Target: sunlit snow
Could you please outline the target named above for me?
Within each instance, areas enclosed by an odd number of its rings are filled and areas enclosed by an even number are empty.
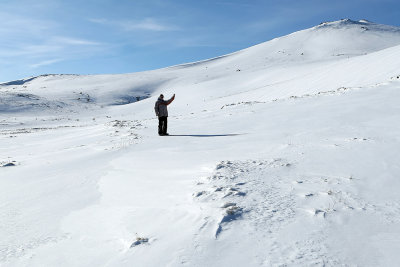
[[[362,21],[342,20],[329,22],[217,58],[146,72],[115,75],[43,75],[0,84],[0,266],[321,266],[397,266],[400,262],[400,102],[400,28]],[[161,92],[167,99],[176,93],[176,100],[169,107],[169,137],[158,137],[154,103]]]

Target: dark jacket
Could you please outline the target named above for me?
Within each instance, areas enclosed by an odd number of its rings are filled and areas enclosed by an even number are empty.
[[[168,117],[168,113],[167,106],[168,105],[174,100],[174,97],[170,98],[172,99],[167,100],[167,101],[160,98],[159,97],[155,104],[155,112],[158,117]]]

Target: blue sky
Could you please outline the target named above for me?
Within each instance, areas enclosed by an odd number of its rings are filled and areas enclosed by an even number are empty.
[[[177,64],[205,59],[233,52],[299,30],[315,26],[321,22],[350,18],[356,20],[365,19],[379,23],[400,26],[400,1],[396,0],[295,0],[160,0],[88,0],[84,1],[70,0],[0,0],[0,82],[50,73],[98,74],[103,73],[127,73],[160,68]]]

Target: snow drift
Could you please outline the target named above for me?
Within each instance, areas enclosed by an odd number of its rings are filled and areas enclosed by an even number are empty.
[[[393,266],[399,263],[400,217],[399,193],[400,109],[398,103],[400,89],[400,28],[364,21],[346,20],[329,22],[217,58],[139,73],[112,75],[43,75],[0,84],[0,219],[0,266],[311,266]],[[158,137],[153,106],[159,93],[169,96],[176,92],[176,99],[170,106],[169,129],[171,137]]]

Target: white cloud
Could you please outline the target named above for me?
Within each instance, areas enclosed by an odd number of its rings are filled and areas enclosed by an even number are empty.
[[[0,62],[13,61],[25,62],[26,67],[36,68],[42,66],[52,64],[56,62],[54,59],[48,61],[48,58],[57,58],[62,57],[66,60],[83,56],[104,49],[107,45],[96,41],[68,36],[63,36],[60,32],[60,25],[53,21],[44,19],[27,18],[17,14],[7,13],[0,11],[0,34],[1,38],[0,47]],[[39,61],[39,63],[29,64],[32,61]],[[87,47],[91,47],[90,51]]]
[[[50,60],[46,60],[38,62],[38,63],[32,64],[28,67],[32,68],[38,68],[44,66],[53,64],[64,60],[60,59],[52,59]]]
[[[102,19],[91,18],[87,19],[89,22],[101,24],[107,24],[110,22],[106,19]]]
[[[43,39],[43,37],[48,35],[57,25],[57,23],[52,21],[29,18],[15,14],[0,12],[0,33],[2,41],[0,44],[0,47],[9,42],[12,46],[16,43],[25,41],[26,42]]]
[[[102,45],[102,43],[92,41],[84,39],[80,39],[68,37],[55,37],[53,40],[57,43],[67,45]]]
[[[179,28],[173,26],[161,23],[151,18],[147,18],[142,21],[138,22],[130,22],[132,21],[121,22],[121,26],[127,31],[141,30],[156,31],[173,31],[178,29]]]
[[[110,20],[102,19],[91,18],[87,20],[94,23],[113,26],[118,28],[124,31],[153,31],[157,32],[174,31],[179,30],[179,27],[166,23],[164,23],[153,18],[146,18],[142,20],[138,21],[130,20],[113,20],[115,21]]]
[[[58,45],[50,44],[40,44],[25,42],[27,43],[15,43],[15,47],[9,47],[5,48],[0,46],[0,59],[3,58],[8,58],[8,60],[13,60],[13,58],[18,57],[30,58],[31,57],[35,58],[36,57],[40,57],[44,55],[48,55],[54,53],[59,53],[62,49],[62,47]]]

